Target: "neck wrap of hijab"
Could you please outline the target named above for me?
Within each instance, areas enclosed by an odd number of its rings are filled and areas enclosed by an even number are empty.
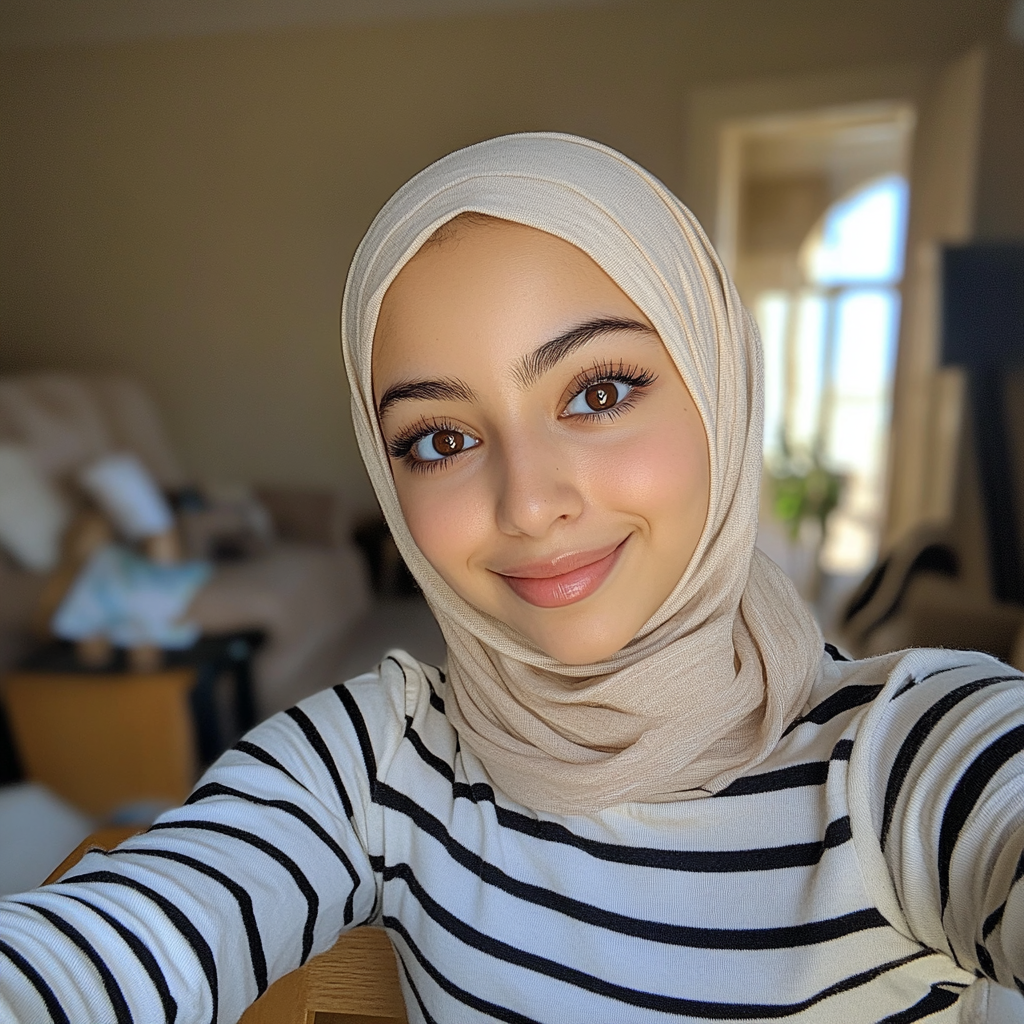
[[[477,755],[500,790],[528,808],[565,813],[588,813],[627,801],[660,802],[702,797],[718,791],[765,758],[804,705],[822,664],[822,640],[814,621],[784,573],[754,548],[762,457],[762,368],[759,334],[696,219],[656,178],[606,146],[573,136],[541,133],[504,136],[455,152],[422,171],[396,193],[377,216],[354,256],[343,298],[342,339],[357,438],[373,486],[398,546],[436,616],[448,645],[446,713],[466,745]],[[592,257],[651,320],[675,362],[700,411],[709,441],[711,489],[708,519],[689,567],[661,607],[627,646],[603,663],[572,667],[547,656],[509,626],[473,608],[450,588],[421,554],[403,519],[377,419],[371,381],[371,346],[383,295],[399,271],[437,228],[461,213],[472,211],[527,225],[565,239]]]

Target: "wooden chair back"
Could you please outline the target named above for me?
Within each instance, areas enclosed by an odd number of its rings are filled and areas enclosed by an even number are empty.
[[[381,928],[361,927],[342,935],[334,947],[276,982],[240,1018],[239,1024],[407,1024],[407,1017],[399,983],[396,959],[387,934]],[[89,837],[50,875],[46,882],[53,881],[70,868],[91,848],[109,849],[136,833],[138,828],[105,828]]]
[[[150,673],[107,673],[16,671],[6,674],[0,685],[14,741],[27,779],[43,783],[66,800],[93,815],[106,815],[125,803],[151,798],[179,804],[186,797],[196,778],[196,750],[189,695],[195,680],[195,669],[179,668]]]

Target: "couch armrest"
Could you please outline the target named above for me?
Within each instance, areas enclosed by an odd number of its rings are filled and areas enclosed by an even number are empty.
[[[1013,658],[1015,641],[1024,633],[1024,608],[980,597],[956,581],[928,571],[913,578],[897,613],[868,634],[854,649],[858,657],[867,657],[913,647],[941,647],[954,649],[983,651],[1005,661]]]
[[[341,492],[314,488],[262,486],[254,489],[256,496],[270,513],[278,537],[283,540],[337,547],[350,544],[352,540],[353,514],[350,504]]]

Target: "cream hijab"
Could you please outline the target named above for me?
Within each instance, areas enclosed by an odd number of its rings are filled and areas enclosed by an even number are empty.
[[[464,743],[477,755],[500,790],[528,808],[567,813],[590,812],[628,801],[662,802],[699,797],[718,791],[766,757],[803,706],[821,668],[822,639],[812,618],[784,573],[754,548],[762,455],[762,364],[758,334],[709,242],[691,213],[653,176],[617,152],[591,141],[558,133],[503,136],[460,150],[436,162],[399,189],[374,220],[352,260],[342,307],[342,340],[359,448],[394,538],[439,622],[448,646],[446,712]],[[650,319],[674,360],[700,411],[709,441],[711,489],[708,519],[691,563],[663,605],[627,646],[603,663],[567,666],[546,655],[510,627],[467,604],[443,581],[416,546],[403,518],[378,424],[371,384],[371,345],[383,295],[398,272],[440,225],[470,210],[541,229],[570,242],[591,256]]]

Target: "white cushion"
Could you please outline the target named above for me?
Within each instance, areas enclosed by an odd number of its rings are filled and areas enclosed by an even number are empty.
[[[91,819],[38,783],[22,783],[0,787],[0,896],[14,894],[39,886],[51,872],[93,831],[95,824]]]
[[[138,458],[131,454],[125,453],[105,456],[80,471],[78,480],[107,514],[116,527],[129,539],[136,540],[164,533],[173,526],[173,515],[167,502],[150,475]]]
[[[53,485],[38,468],[26,448],[12,444],[0,444],[0,543],[22,567],[39,572],[51,571],[59,561],[61,537],[69,519],[69,511]]]

